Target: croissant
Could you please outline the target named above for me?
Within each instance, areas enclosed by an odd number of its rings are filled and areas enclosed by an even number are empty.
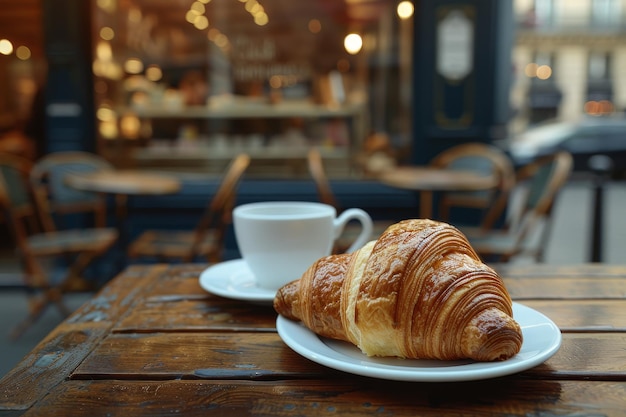
[[[402,221],[389,227],[376,241],[372,241],[353,253],[327,256],[318,260],[297,280],[291,282],[279,289],[274,299],[274,309],[286,318],[300,321],[314,332],[322,336],[351,342],[369,356],[394,356],[404,358],[452,360],[469,358],[478,361],[491,361],[508,359],[520,351],[522,340],[521,328],[512,316],[512,302],[502,280],[492,268],[482,263],[466,238],[459,230],[448,224],[431,220],[416,219]]]

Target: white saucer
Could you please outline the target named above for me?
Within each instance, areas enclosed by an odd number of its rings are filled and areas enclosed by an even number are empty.
[[[238,259],[227,261],[211,266],[202,272],[199,279],[200,286],[207,291],[220,296],[232,299],[242,300],[265,304],[272,304],[276,291],[258,287],[254,276],[243,259]]]
[[[298,322],[292,321],[279,315],[277,321],[277,330],[280,336],[289,347],[301,355],[313,361],[331,368],[359,375],[391,380],[432,382],[477,380],[497,377],[517,373],[541,364],[557,352],[561,344],[562,337],[559,329],[554,322],[540,312],[517,303],[513,303],[514,317],[522,328],[523,342],[520,352],[509,360],[494,362],[476,362],[469,360],[455,361],[415,360],[391,358],[367,357],[355,346],[349,343],[320,337]]]

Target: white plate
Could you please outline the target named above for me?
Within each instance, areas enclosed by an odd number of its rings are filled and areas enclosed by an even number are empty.
[[[276,291],[258,287],[254,276],[243,259],[237,259],[219,263],[209,267],[201,273],[199,280],[201,287],[207,291],[220,296],[228,298],[247,301],[264,304],[272,304]]]
[[[504,361],[492,362],[420,360],[369,357],[365,355],[356,347],[349,343],[320,337],[299,323],[285,318],[279,315],[277,321],[277,329],[280,336],[289,347],[301,355],[313,361],[331,368],[359,375],[391,380],[440,382],[447,381],[465,381],[492,378],[516,373],[541,364],[557,352],[561,343],[561,332],[554,322],[544,315],[535,310],[517,303],[513,303],[514,318],[521,325],[524,340],[520,352],[514,357]]]

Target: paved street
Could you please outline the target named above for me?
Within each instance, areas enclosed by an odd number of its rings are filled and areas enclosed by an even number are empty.
[[[593,199],[594,195],[592,182],[570,182],[559,197],[555,210],[553,230],[551,234],[545,261],[552,264],[566,264],[579,263],[591,260],[590,255],[592,228]],[[615,264],[626,262],[626,219],[624,215],[626,208],[626,182],[614,182],[607,185],[604,194],[604,227],[602,232],[603,236],[603,262]]]

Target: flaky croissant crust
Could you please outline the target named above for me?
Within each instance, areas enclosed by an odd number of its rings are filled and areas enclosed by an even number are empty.
[[[316,261],[299,279],[281,288],[274,299],[275,311],[288,318],[301,321],[313,331],[323,336],[347,341],[357,345],[366,355],[449,360],[469,358],[481,361],[503,360],[512,357],[520,350],[522,342],[521,329],[512,317],[512,302],[502,280],[493,269],[482,263],[463,234],[451,225],[430,220],[418,219],[403,221],[389,227],[377,241],[372,241],[353,254],[332,255]]]

